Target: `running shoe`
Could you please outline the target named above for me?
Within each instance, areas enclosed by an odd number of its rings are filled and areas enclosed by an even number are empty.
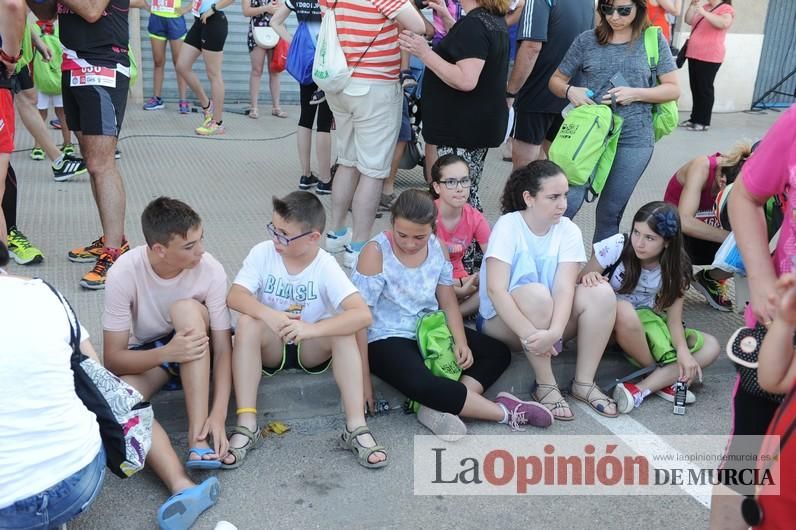
[[[506,422],[513,431],[522,431],[521,425],[531,425],[537,427],[548,427],[553,424],[554,418],[552,412],[543,405],[534,401],[524,401],[507,392],[500,392],[496,397],[495,402],[502,406],[507,414]]]
[[[77,158],[66,154],[61,158],[60,162],[57,162],[52,165],[53,177],[56,182],[62,182],[70,179],[75,176],[80,175],[87,172],[87,168],[85,162],[82,158]]]
[[[343,267],[353,270],[356,266],[357,261],[360,254],[360,250],[355,250],[351,244],[346,244],[343,249]]]
[[[180,100],[179,103],[179,113],[182,114],[189,114],[191,111],[190,105],[188,101],[186,100]]]
[[[329,195],[332,193],[332,189],[333,177],[327,182],[325,182],[318,180],[316,185],[315,192],[319,195]]]
[[[62,125],[59,119],[55,118],[56,119],[52,119],[49,121],[49,125],[54,129],[60,130],[62,127]]]
[[[195,129],[196,134],[203,136],[219,135],[223,135],[225,132],[225,128],[223,124],[211,120],[209,122]]]
[[[632,383],[625,382],[616,385],[613,392],[613,399],[615,400],[617,407],[618,413],[628,414],[635,408],[640,406],[645,397],[641,389]]]
[[[37,146],[32,149],[30,154],[30,158],[33,160],[40,161],[45,159],[45,154],[44,150],[40,147]]]
[[[8,233],[7,239],[8,241],[8,249],[15,262],[20,265],[27,265],[36,264],[42,262],[44,257],[43,253],[37,248],[31,245],[27,237],[14,226]]]
[[[71,156],[75,154],[75,151],[74,144],[68,143],[70,144],[65,144],[60,148],[61,152],[65,155]]]
[[[314,174],[310,173],[310,175],[302,175],[300,178],[298,187],[302,190],[308,190],[317,185],[319,181],[317,177]]]
[[[316,90],[312,95],[309,101],[309,105],[318,105],[326,101],[326,96],[324,90]]]
[[[694,274],[695,282],[692,284],[698,292],[704,296],[708,304],[715,309],[724,312],[728,312],[732,310],[732,301],[729,296],[726,280],[722,281],[718,281],[710,277],[708,273],[708,269],[704,269]]]
[[[203,116],[203,120],[202,127],[207,127],[210,123],[212,121],[215,108],[213,101],[211,100],[207,108],[202,108]]]
[[[156,110],[160,110],[165,108],[165,104],[161,98],[153,96],[147,100],[143,106],[143,109],[149,111]]]
[[[103,235],[101,237],[86,246],[73,249],[68,252],[68,259],[73,262],[80,263],[94,262],[99,258],[103,251],[105,246],[105,240]],[[129,251],[129,243],[125,240],[121,248],[122,253]]]
[[[79,283],[81,287],[91,290],[101,290],[105,288],[105,282],[108,271],[113,264],[118,258],[113,256],[111,253],[103,251],[100,255],[91,271],[85,274]]]
[[[345,246],[346,246],[351,242],[352,236],[352,230],[349,228],[345,228],[343,232],[339,234],[331,230],[326,232],[325,237],[325,250],[330,253],[337,253],[343,251]]]

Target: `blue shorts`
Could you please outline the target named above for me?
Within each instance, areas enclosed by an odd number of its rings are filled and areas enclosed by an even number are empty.
[[[405,95],[403,99],[402,115],[401,124],[397,141],[401,141],[408,142],[413,140],[413,134],[410,122],[409,110],[408,103],[408,99]]]
[[[173,362],[166,362],[160,365],[170,376],[169,380],[163,387],[164,390],[179,390],[182,388],[179,369],[179,363]],[[143,344],[129,348],[132,351],[144,351],[162,347],[169,343],[170,340],[174,337],[175,333],[173,330],[172,332],[164,336]]]
[[[95,458],[88,465],[44,491],[16,502],[0,510],[0,527],[5,528],[52,528],[64,525],[86,510],[94,501],[99,493],[105,475],[106,459],[105,450],[101,447]]]
[[[187,33],[187,28],[186,23],[183,17],[168,18],[153,14],[149,16],[148,29],[150,38],[163,41],[167,40],[171,41],[184,39]]]

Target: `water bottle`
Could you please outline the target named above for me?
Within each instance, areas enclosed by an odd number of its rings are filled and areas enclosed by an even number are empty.
[[[567,114],[575,107],[572,103],[569,103],[561,112],[562,118],[566,118]],[[589,98],[593,98],[595,94],[594,93],[591,89],[587,89],[586,96]]]

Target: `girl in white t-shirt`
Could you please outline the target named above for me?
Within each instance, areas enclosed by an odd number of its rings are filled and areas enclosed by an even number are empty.
[[[611,286],[617,297],[614,337],[619,346],[635,361],[642,366],[649,366],[654,362],[637,309],[649,308],[665,315],[677,361],[656,369],[639,383],[622,383],[616,386],[613,396],[621,413],[627,413],[638,407],[646,396],[653,392],[670,401],[674,401],[673,383],[679,380],[689,383],[702,380],[702,369],[716,360],[720,350],[718,342],[712,335],[704,334],[704,342],[701,348],[691,353],[695,337],[687,337],[682,323],[684,296],[693,278],[691,263],[684,249],[681,223],[676,207],[660,200],[645,205],[634,215],[631,235],[617,234],[594,244],[594,254],[580,274],[580,283],[588,288]],[[687,403],[695,402],[695,397],[688,391]]]
[[[613,327],[616,298],[609,286],[601,285],[591,288],[577,285],[578,271],[586,259],[580,228],[563,216],[567,206],[568,179],[555,163],[546,160],[533,162],[514,171],[506,184],[502,199],[502,215],[493,228],[481,272],[478,329],[508,344],[514,351],[523,350],[531,363],[536,379],[535,399],[550,409],[557,420],[570,421],[574,416],[557,385],[550,360],[560,352],[562,341],[578,335],[578,347],[576,369],[571,392],[572,397],[588,404],[599,414],[610,417],[618,416],[615,402],[600,391],[593,380]]]

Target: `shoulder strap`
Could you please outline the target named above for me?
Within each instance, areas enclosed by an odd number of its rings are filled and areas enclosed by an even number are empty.
[[[661,33],[660,29],[656,26],[649,26],[644,33],[644,45],[651,71],[655,74],[657,73],[657,68],[659,60],[659,36]]]
[[[70,328],[70,345],[72,346],[73,352],[79,352],[80,350],[81,335],[80,326],[75,313],[71,305],[56,288],[44,280],[41,280],[53,293],[60,301],[66,313]]]
[[[628,240],[629,241],[629,234],[623,234],[624,237],[623,248],[618,259],[613,263],[603,270],[602,276],[608,277],[609,282],[618,265],[622,262],[622,256],[624,253],[624,247]]]
[[[691,35],[693,35],[694,31],[705,18],[706,17],[702,17],[697,22],[692,28],[691,31]],[[719,6],[723,5],[724,2],[722,1],[710,10],[711,13],[716,10]]]

